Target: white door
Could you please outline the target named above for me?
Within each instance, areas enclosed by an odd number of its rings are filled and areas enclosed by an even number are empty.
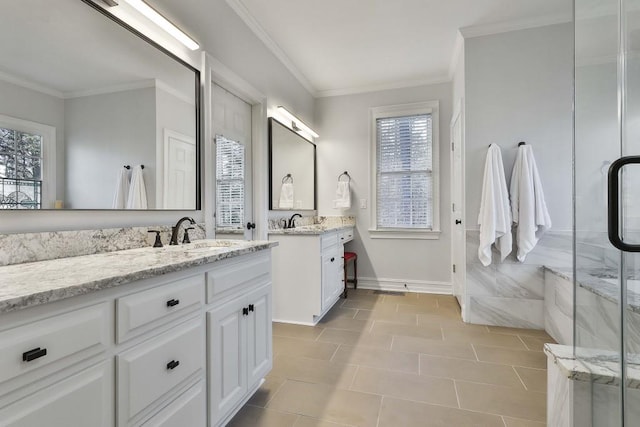
[[[166,209],[181,209],[192,210],[196,208],[196,146],[194,138],[165,128],[164,133],[164,172],[165,179],[163,187],[163,207]]]
[[[251,240],[253,236],[253,229],[252,184],[252,106],[217,84],[213,84],[212,95],[212,122],[216,161],[216,205],[215,210],[216,238],[232,238]],[[242,176],[238,176],[237,172],[241,167],[243,172]],[[234,144],[243,149],[234,148]]]
[[[464,307],[465,293],[465,288],[464,283],[465,279],[466,259],[465,252],[466,242],[464,218],[464,176],[463,153],[463,114],[461,106],[454,114],[451,124],[451,133],[452,137],[451,148],[451,182],[452,212],[451,219],[452,241],[452,278],[454,294],[462,308],[463,318],[465,313]]]

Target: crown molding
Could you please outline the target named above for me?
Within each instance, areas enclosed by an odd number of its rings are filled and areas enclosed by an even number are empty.
[[[21,87],[41,93],[58,98],[63,99],[65,94],[62,92],[28,80],[5,72],[0,72],[0,81],[2,81]]]
[[[241,19],[265,45],[281,62],[293,75],[300,83],[312,96],[316,96],[316,90],[302,73],[274,40],[272,39],[240,0],[225,0],[228,5],[232,8]]]
[[[557,14],[540,17],[517,20],[510,21],[491,24],[464,27],[459,29],[460,32],[465,39],[520,30],[528,29],[569,22],[573,22],[573,17],[570,12],[569,14]]]
[[[366,93],[405,88],[448,83],[452,80],[447,75],[443,75],[428,79],[402,81],[372,85],[353,87],[349,88],[325,90],[316,92],[316,97],[318,98],[340,96]]]

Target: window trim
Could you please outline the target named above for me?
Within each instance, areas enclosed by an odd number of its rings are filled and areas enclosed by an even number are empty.
[[[370,108],[370,197],[371,203],[369,237],[376,239],[424,239],[431,240],[440,238],[440,216],[439,161],[439,100],[425,102],[375,107]],[[376,120],[380,118],[389,118],[415,115],[432,114],[432,186],[433,223],[431,229],[379,228],[377,224],[377,137]]]
[[[42,183],[41,192],[41,210],[49,209],[53,209],[56,201],[56,188],[57,184],[56,173],[56,128],[52,126],[0,114],[0,126],[27,133],[40,134],[43,138],[42,156],[43,160],[41,175]]]

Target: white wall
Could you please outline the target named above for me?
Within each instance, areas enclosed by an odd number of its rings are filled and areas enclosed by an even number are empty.
[[[342,172],[348,171],[352,178],[352,208],[344,213],[357,216],[357,237],[350,247],[358,253],[358,276],[381,281],[391,279],[424,282],[450,282],[450,255],[449,208],[450,203],[449,178],[450,163],[449,154],[449,126],[452,109],[452,89],[449,83],[353,95],[319,98],[316,104],[316,119],[320,136],[317,142],[318,168],[318,214],[331,216],[343,214],[333,207],[337,179]],[[369,111],[371,107],[419,102],[440,100],[440,121],[439,125],[440,139],[440,220],[442,232],[439,240],[411,240],[371,239],[367,231],[370,227],[370,209],[359,209],[359,199],[365,199],[370,207],[370,151],[371,143],[369,133],[370,126]]]
[[[465,107],[466,211],[467,229],[477,229],[477,217],[479,209],[484,165],[488,144],[495,143],[501,146],[508,183],[510,177],[519,141],[525,141],[533,146],[554,230],[570,230],[572,226],[572,144],[573,26],[568,23],[473,38],[465,40]]]
[[[453,105],[455,109],[458,103],[464,100],[465,94],[465,61],[464,42],[462,42],[462,47],[457,53],[456,58],[454,58],[455,67],[452,79]]]

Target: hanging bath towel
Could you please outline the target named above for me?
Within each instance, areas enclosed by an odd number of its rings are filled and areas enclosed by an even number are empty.
[[[133,168],[127,205],[127,209],[147,209],[147,199],[142,167],[139,165]]]
[[[282,183],[279,202],[279,209],[294,209],[294,187],[293,183],[286,182]]]
[[[484,266],[490,265],[492,261],[492,245],[495,243],[501,255],[501,260],[505,259],[512,250],[511,212],[501,152],[500,147],[493,143],[488,150],[485,165],[480,209],[477,222],[480,226],[480,245],[478,251],[478,257]]]
[[[527,255],[535,246],[544,232],[551,228],[552,223],[547,208],[541,182],[531,145],[521,145],[518,149],[517,155],[513,170],[510,189],[511,203],[513,221],[517,226],[516,233],[517,259],[523,263]]]
[[[118,173],[115,193],[112,205],[112,209],[125,209],[127,206],[128,197],[130,181],[129,178],[129,170],[123,167]]]
[[[334,208],[346,210],[351,208],[351,204],[350,181],[338,181],[337,185],[336,194],[336,198],[334,201]]]

